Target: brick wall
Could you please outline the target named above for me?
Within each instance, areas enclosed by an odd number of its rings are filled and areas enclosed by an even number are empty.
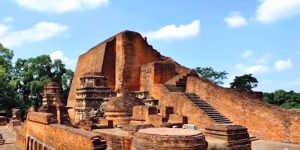
[[[117,35],[117,46],[116,55],[117,53],[116,62],[116,88],[124,88],[129,90],[136,91],[140,89],[140,76],[141,66],[148,63],[157,61],[161,60],[161,55],[149,45],[148,44],[139,33],[126,31],[121,34]]]
[[[161,112],[164,112],[166,107],[174,109],[173,110],[173,114],[180,115],[186,117],[187,117],[187,123],[191,124],[195,124],[196,126],[200,128],[204,128],[214,124],[214,122],[205,112],[200,109],[190,101],[187,97],[180,93],[171,93],[165,95],[160,99],[160,103],[159,106],[161,110]],[[162,117],[168,117],[166,116],[162,115],[164,116]]]
[[[177,74],[175,69],[175,65],[172,63],[163,61],[159,61],[157,62],[147,64],[143,65],[142,65],[141,69],[140,82],[140,90],[143,91],[150,91],[154,83],[155,84],[161,84],[166,82],[172,78]]]
[[[155,84],[152,89],[150,95],[159,100],[159,106],[162,117],[167,118],[168,118],[168,114],[166,113],[166,109],[171,108],[173,114],[181,115],[182,116],[187,117],[187,123],[191,124],[195,124],[197,127],[204,128],[214,124],[214,121],[208,116],[200,109],[189,100],[186,96],[181,93],[171,92],[168,91],[164,85],[160,84]]]
[[[82,74],[89,72],[101,72],[104,57],[105,53],[106,42],[104,42],[90,49],[87,53],[80,55],[79,59],[78,60],[77,65],[73,78],[70,90],[68,97],[67,105],[71,107],[74,107],[76,102],[76,89],[79,88],[80,84],[80,78]],[[74,121],[75,116],[75,112],[74,109],[68,109],[68,111],[71,121]]]
[[[227,117],[231,119],[235,124],[239,124],[247,127],[250,133],[261,139],[277,141],[284,142],[296,143],[300,144],[300,113],[292,111],[282,109],[276,106],[269,105],[262,102],[262,93],[256,92],[243,92],[225,88],[216,85],[204,79],[193,77],[188,77],[187,82],[187,92],[195,93],[201,98],[209,103],[219,111]]]
[[[58,150],[68,149],[85,150],[92,150],[93,148],[93,144],[91,140],[93,136],[94,137],[98,136],[96,133],[84,130],[82,130],[62,125],[57,124],[53,124],[47,125],[39,122],[42,122],[48,119],[47,117],[43,118],[44,115],[40,115],[37,113],[33,114],[30,116],[36,120],[34,123],[34,121],[26,120],[25,124],[22,127],[17,133],[17,144],[24,147],[25,146],[24,139],[24,135],[29,135],[44,143],[48,146]],[[34,115],[38,115],[35,118]],[[38,117],[40,120],[42,121],[38,121]]]
[[[134,91],[139,90],[140,86],[140,70],[142,65],[152,62],[161,60],[162,56],[147,43],[139,33],[129,31],[125,31],[119,33],[96,46],[92,48],[87,52],[83,54],[79,57],[76,69],[74,75],[68,98],[68,106],[74,107],[76,100],[76,88],[80,86],[79,80],[82,74],[89,72],[100,72],[108,78],[108,86],[114,90],[121,89],[125,88],[126,89]],[[74,109],[70,109],[68,110],[71,121],[74,121],[75,115]]]

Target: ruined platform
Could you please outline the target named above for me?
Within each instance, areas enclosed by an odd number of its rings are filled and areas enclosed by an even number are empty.
[[[187,150],[204,150],[207,148],[207,144],[205,140],[204,136],[201,132],[194,130],[175,128],[149,128],[147,129],[142,129],[138,131],[138,132],[134,134],[132,145],[133,150],[149,149],[164,150],[178,149]]]

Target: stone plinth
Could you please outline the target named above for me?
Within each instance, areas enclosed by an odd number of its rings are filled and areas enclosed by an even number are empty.
[[[4,126],[7,125],[7,118],[3,116],[0,116],[0,126]]]
[[[100,127],[107,128],[113,128],[113,121],[111,120],[104,119],[100,119],[99,121]]]
[[[187,123],[187,117],[181,115],[171,114],[170,113],[168,123],[173,124],[171,125],[176,125],[181,127],[183,124]]]
[[[12,127],[16,126],[20,126],[21,124],[21,122],[17,119],[14,119],[10,120],[10,121],[8,125]]]
[[[125,97],[113,97],[109,99],[106,105],[104,116],[105,119],[114,121],[113,122],[113,126],[123,125],[125,124],[129,124],[132,113],[133,107],[141,105],[143,105],[143,102],[137,98],[136,97],[128,96]]]
[[[241,150],[251,150],[251,142],[247,128],[244,127],[239,125],[227,124],[215,124],[217,125],[213,125],[205,129],[205,133],[206,135],[214,138],[223,140],[227,141],[229,147],[230,147],[234,150],[236,149]]]
[[[105,112],[105,119],[108,120],[112,120],[113,122],[113,126],[121,125],[123,124],[127,124],[131,121],[130,120],[131,115],[126,112]]]
[[[194,130],[175,128],[149,128],[147,129],[142,129],[135,133],[134,136],[132,145],[132,149],[135,150],[149,149],[162,150],[171,150],[175,149],[186,150],[203,150],[207,149],[207,144],[204,136],[201,132]]]
[[[149,121],[149,117],[150,115],[154,115],[158,113],[158,111],[156,107],[146,106],[136,106],[132,108],[134,109],[133,110],[131,119],[130,123],[133,124],[139,124],[148,123]]]
[[[122,130],[130,132],[136,132],[141,129],[151,128],[155,127],[151,124],[128,124],[124,126],[123,125]]]
[[[53,123],[57,123],[57,121],[54,117],[54,115],[50,113],[36,112],[29,112],[27,116],[27,120],[29,120],[35,122],[45,124],[47,125]]]

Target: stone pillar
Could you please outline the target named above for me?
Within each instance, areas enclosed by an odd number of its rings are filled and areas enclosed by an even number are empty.
[[[58,124],[61,124],[61,110],[60,106],[56,106],[57,114],[57,118]]]

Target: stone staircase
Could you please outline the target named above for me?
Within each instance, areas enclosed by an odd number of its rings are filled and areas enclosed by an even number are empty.
[[[187,76],[189,75],[179,75],[175,77],[165,84],[169,91],[172,92],[185,92],[186,88]]]
[[[175,77],[166,83],[165,85],[170,92],[181,92],[194,104],[200,109],[204,111],[209,117],[215,121],[215,123],[220,124],[232,124],[233,122],[229,119],[223,115],[208,103],[205,101],[201,99],[196,94],[192,93],[186,93],[186,86],[187,78],[188,74],[184,75],[179,75]]]
[[[170,92],[185,92],[185,88],[176,86],[177,85],[165,85]]]
[[[187,96],[191,102],[192,102],[198,107],[202,110],[212,119],[218,124],[229,124],[233,123],[232,121],[223,115],[219,112],[213,107],[205,101],[199,98],[196,94],[192,93],[185,93],[185,96]]]

